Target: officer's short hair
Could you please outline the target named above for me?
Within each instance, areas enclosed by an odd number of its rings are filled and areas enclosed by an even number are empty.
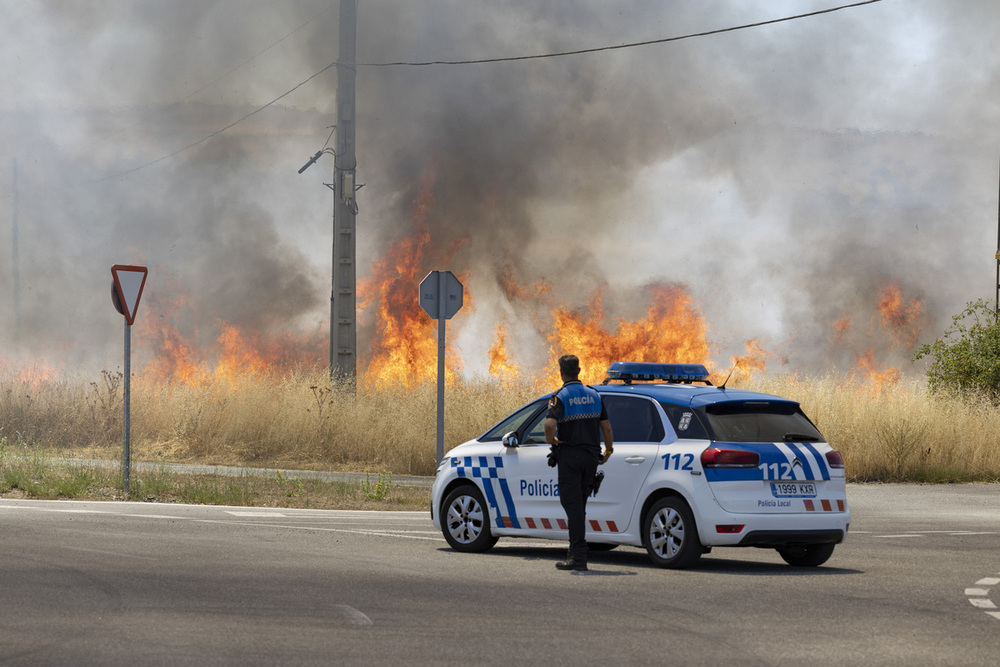
[[[567,354],[560,357],[558,361],[561,373],[567,377],[574,378],[578,377],[580,370],[579,360],[577,356],[571,354]]]

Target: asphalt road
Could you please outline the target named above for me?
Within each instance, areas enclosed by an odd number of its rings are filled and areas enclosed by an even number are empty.
[[[920,486],[851,486],[848,491],[853,517],[851,534],[824,568],[791,569],[771,550],[717,549],[689,571],[667,571],[652,567],[640,549],[624,548],[592,556],[590,573],[560,573],[552,565],[566,553],[562,542],[502,540],[488,555],[454,553],[431,527],[428,513],[314,511],[125,503],[0,500],[0,664],[35,665],[465,664],[886,665],[994,665],[1000,657],[1000,489],[994,485]]]

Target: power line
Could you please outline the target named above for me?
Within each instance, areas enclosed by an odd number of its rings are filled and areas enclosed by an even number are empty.
[[[320,11],[293,30],[269,45],[230,70],[207,83],[187,96],[181,101],[186,101],[233,73],[242,68],[303,29],[332,8],[333,4]]]
[[[407,66],[455,65],[480,64],[518,61],[578,55],[639,47],[672,42],[748,29],[831,13],[842,10],[881,2],[881,0],[865,0],[860,2],[792,16],[708,31],[652,40],[569,51],[540,54],[466,60],[444,60],[411,62],[403,61],[376,63],[357,62],[357,66],[378,67]]]
[[[330,69],[338,65],[336,61],[312,75],[291,89],[274,99],[250,112],[226,126],[209,134],[204,137],[177,150],[154,160],[130,169],[102,178],[99,182],[105,181],[131,174],[164,161],[201,144],[221,134],[274,104]]]
[[[542,54],[463,60],[409,61],[358,63],[352,66],[377,67],[454,65],[484,64],[541,59],[570,56],[655,45],[749,29],[821,15],[881,2],[883,0],[864,0],[859,2],[791,16],[679,36],[616,45]],[[339,65],[339,61],[334,61],[281,95],[222,128],[211,133],[200,139],[164,156],[130,169],[106,177],[100,181],[109,180],[131,174],[164,161],[189,150],[219,135],[276,103],[327,71]]]

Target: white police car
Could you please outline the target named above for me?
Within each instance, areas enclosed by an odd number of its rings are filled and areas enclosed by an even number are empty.
[[[794,401],[767,394],[712,386],[703,365],[616,362],[608,369],[608,380],[594,387],[606,403],[614,435],[614,454],[600,469],[605,472],[603,483],[587,505],[587,540],[592,549],[609,549],[621,544],[645,547],[652,562],[664,568],[689,567],[713,547],[742,546],[773,548],[792,566],[818,566],[825,562],[848,532],[850,516],[846,498],[844,463]],[[543,396],[519,409],[482,435],[447,452],[438,468],[432,495],[432,519],[452,548],[476,553],[491,549],[500,536],[567,540],[565,515],[559,502],[556,469],[548,466],[543,424],[550,395]]]

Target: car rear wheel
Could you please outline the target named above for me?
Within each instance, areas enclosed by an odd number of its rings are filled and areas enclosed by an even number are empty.
[[[703,550],[699,540],[696,526],[691,512],[684,500],[676,497],[665,497],[655,502],[645,517],[643,539],[650,561],[661,567],[675,569],[685,568],[695,563],[701,555]]]
[[[453,490],[447,495],[443,507],[443,534],[446,540],[453,549],[463,552],[485,552],[495,545],[498,538],[492,534],[489,524],[489,515],[481,493],[475,486],[466,484]]]
[[[823,564],[830,558],[836,545],[830,544],[815,544],[811,545],[801,545],[782,547],[776,549],[786,563],[793,566],[802,567],[815,567]]]

